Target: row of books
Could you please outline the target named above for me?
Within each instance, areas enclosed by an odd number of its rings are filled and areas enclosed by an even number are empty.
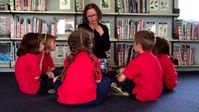
[[[10,28],[11,36],[9,37],[14,38],[21,38],[26,34],[30,32],[39,33],[47,33],[52,34],[52,32],[55,32],[50,30],[54,28],[50,28],[52,27],[54,23],[53,22],[49,24],[47,22],[36,16],[27,17],[15,16],[13,18],[12,16]]]
[[[160,22],[156,23],[155,21],[148,21],[140,20],[126,19],[122,19],[117,21],[117,38],[120,40],[129,40],[134,39],[134,37],[135,33],[141,30],[148,30],[154,32],[156,36],[165,37],[167,37],[168,31],[168,26],[167,22]],[[158,32],[155,31],[157,30]]]
[[[77,29],[78,24],[80,24],[84,21],[81,19],[76,21],[76,26],[74,19],[69,18],[65,19],[59,19],[55,17],[53,17],[49,19],[42,19],[45,17],[35,16],[13,16],[15,17],[8,15],[4,16],[0,16],[0,38],[22,38],[24,34],[31,32],[38,33],[46,33],[54,35],[58,37],[61,37],[66,36],[72,32],[76,27]],[[101,23],[107,26],[109,30],[109,35],[110,33],[110,22],[108,21],[102,20]],[[64,39],[66,39],[65,37]],[[47,20],[49,21],[46,21]]]
[[[108,60],[110,65],[116,65],[119,67],[123,67],[127,65],[131,59],[133,59],[138,55],[133,49],[133,45],[129,43],[117,43],[116,46],[116,51],[115,51],[113,46],[111,46],[111,49],[107,52]],[[19,47],[20,43],[20,41],[0,41],[0,67],[13,67],[15,62],[17,59],[17,51]],[[174,46],[173,51],[173,57],[178,60],[178,65],[192,65],[196,64],[195,59],[195,48],[193,47],[194,46],[182,44],[184,45]],[[63,64],[64,59],[69,55],[70,51],[67,42],[56,42],[56,50],[51,52],[51,55],[55,63],[58,63]],[[10,64],[13,63],[13,65]],[[115,58],[114,56],[115,54]]]
[[[10,10],[14,11],[12,10],[21,11],[42,11],[46,10],[46,0],[12,0],[8,1],[10,2]]]
[[[64,36],[69,34],[76,28],[74,19],[69,19],[71,18],[65,19],[59,19],[55,17],[53,18],[49,21],[47,21],[38,16],[24,17],[26,16],[13,16],[15,17],[9,16],[0,16],[0,35],[1,37],[6,36],[12,38],[22,38],[24,34],[31,32],[38,33],[46,33],[54,35],[59,37],[60,36]],[[134,36],[137,31],[144,30],[148,30],[154,32],[156,36],[165,37],[167,37],[168,31],[168,26],[167,22],[158,22],[158,23],[154,21],[145,21],[141,19],[140,20],[126,19],[118,19],[116,25],[117,23],[116,32],[117,30],[116,38],[120,40],[130,40],[134,39]],[[108,27],[109,31],[109,35],[110,33],[110,29],[111,25],[109,21],[103,20],[101,22]],[[80,19],[79,24],[82,23],[82,19]]]
[[[177,64],[180,65],[192,65],[196,64],[195,59],[195,49],[194,47],[190,45],[182,44],[183,45],[174,46],[173,51],[173,55],[174,59],[177,59]],[[115,64],[119,67],[123,67],[127,65],[130,61],[132,59],[133,59],[138,56],[138,52],[137,54],[133,49],[133,45],[129,44],[126,44],[122,43],[124,44],[120,43],[122,44],[117,44],[116,47],[116,51]]]
[[[148,13],[152,10],[159,10],[157,11],[165,10],[169,10],[169,0],[115,0],[115,6],[116,12],[123,13]],[[110,7],[111,5],[109,4],[114,3],[110,1],[112,0],[100,0],[99,7],[103,9],[108,9],[112,8]],[[83,11],[84,5],[90,0],[76,0],[76,7],[77,11]]]
[[[14,67],[15,64],[14,64],[18,57],[17,56],[17,51],[20,45],[20,41],[13,41],[15,42],[9,41],[0,41],[0,67]],[[63,62],[64,60],[69,54],[70,53],[68,44],[65,42],[56,42],[56,50],[51,52],[52,57],[55,63],[62,64],[63,66]]]
[[[178,65],[191,65],[195,64],[195,48],[190,45],[186,45],[185,44],[178,46],[174,46],[173,50],[173,54],[174,58],[178,60]]]
[[[178,20],[175,20],[174,25],[174,31],[175,35],[174,36],[180,40],[199,40],[199,21],[188,21],[180,19],[176,19]]]
[[[8,2],[7,4],[8,0],[0,0],[0,10],[8,10],[9,9],[9,5]]]
[[[133,45],[129,44],[117,44],[116,47],[116,63],[118,66],[119,67],[123,67],[127,65],[130,61],[130,60],[134,58],[138,55],[133,49]]]
[[[99,1],[94,1],[101,9],[105,9],[109,10],[110,9],[114,6],[115,12],[124,13],[147,13],[151,10],[168,10],[169,4],[169,0],[117,0],[113,1],[109,0],[101,0]],[[16,10],[17,11],[43,11],[48,10],[46,5],[50,5],[46,2],[52,2],[49,0],[0,0],[10,6],[10,10],[12,11]],[[74,1],[70,0],[57,0],[56,2],[57,10],[63,9],[72,10],[71,8],[75,7],[75,10],[78,12],[82,12],[86,4],[92,2],[91,0],[76,0],[74,6],[70,6],[73,5],[70,3]],[[111,4],[114,3],[114,5]],[[8,10],[8,9],[9,8],[5,9]],[[49,6],[52,7],[54,6]]]
[[[116,3],[117,1],[116,5],[117,3],[117,8],[118,12],[123,13],[148,13],[149,11],[149,4],[148,0],[117,0]]]
[[[30,32],[39,33],[46,33],[57,36],[58,35],[70,34],[75,28],[74,22],[75,23],[73,19],[58,19],[55,17],[50,21],[46,21],[37,16],[25,17],[18,16],[14,16],[11,20],[10,30],[11,34],[10,38],[22,38],[25,34]]]
[[[2,37],[9,38],[10,36],[10,21],[11,17],[9,16],[0,16],[0,37]]]

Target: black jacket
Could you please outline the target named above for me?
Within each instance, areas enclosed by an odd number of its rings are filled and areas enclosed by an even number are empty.
[[[94,33],[94,43],[95,41],[94,45],[95,45],[93,50],[93,54],[94,53],[96,57],[101,58],[107,58],[105,51],[108,51],[110,48],[110,41],[108,28],[104,25],[100,23],[98,23],[102,28],[104,32],[104,33],[101,37],[100,35],[96,30],[92,30],[92,29],[87,23],[83,23],[79,25],[78,24],[78,28],[82,28],[90,31]]]

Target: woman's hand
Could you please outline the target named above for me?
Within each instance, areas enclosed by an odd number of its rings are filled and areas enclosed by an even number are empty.
[[[98,25],[94,28],[100,35],[101,37],[104,33],[104,32],[101,26],[99,25]]]

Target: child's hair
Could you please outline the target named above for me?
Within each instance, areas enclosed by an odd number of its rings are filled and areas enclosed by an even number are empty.
[[[155,37],[153,32],[145,30],[141,30],[143,31],[138,31],[135,35],[135,41],[134,39],[135,43],[136,44],[140,43],[142,46],[143,51],[152,51],[153,48],[155,44]]]
[[[157,56],[161,54],[165,54],[170,56],[170,44],[168,40],[164,38],[158,37],[156,37],[156,41],[155,45],[153,49],[153,53]]]
[[[64,79],[67,72],[67,70],[71,64],[74,60],[77,54],[81,51],[87,51],[89,54],[90,59],[94,62],[95,68],[94,73],[96,78],[97,73],[98,75],[97,63],[95,59],[94,60],[94,55],[92,51],[93,45],[94,34],[90,32],[87,30],[85,30],[80,28],[74,31],[70,34],[68,39],[68,43],[71,53],[68,57],[67,62],[67,64],[65,68],[63,69],[62,74],[62,82],[63,80]]]
[[[53,35],[47,34],[42,34],[42,38],[44,38],[45,42],[45,50],[46,50],[51,48],[51,41],[55,41],[55,37]]]
[[[25,55],[27,53],[35,54],[39,54],[40,52],[39,50],[40,44],[43,40],[40,34],[38,33],[27,33],[27,35],[26,33],[22,39],[19,49],[17,51],[17,56]]]

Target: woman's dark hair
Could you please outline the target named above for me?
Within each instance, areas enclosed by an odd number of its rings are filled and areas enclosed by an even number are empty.
[[[142,46],[143,51],[152,51],[153,48],[155,44],[156,39],[155,41],[155,38],[154,33],[150,31],[144,30],[140,31],[138,31],[135,35],[135,44],[140,43]]]
[[[39,50],[40,44],[43,40],[40,34],[36,33],[27,33],[27,35],[26,33],[22,39],[19,49],[17,51],[17,56],[25,55],[27,53],[35,54],[39,54],[40,52]]]
[[[65,68],[63,69],[61,77],[63,82],[63,78],[64,79],[68,69],[71,64],[74,60],[76,56],[80,51],[84,51],[88,52],[90,59],[94,62],[95,68],[94,73],[96,78],[96,74],[97,75],[99,70],[97,68],[97,63],[94,57],[94,55],[92,51],[94,39],[94,34],[88,31],[89,30],[83,30],[85,29],[78,28],[78,29],[74,31],[69,35],[68,42],[69,47],[71,51],[71,53],[68,57],[67,60],[67,64]]]
[[[153,53],[157,56],[161,54],[165,54],[170,56],[170,44],[168,40],[164,38],[158,37],[156,37],[156,41],[155,45],[153,49]]]
[[[98,19],[98,21],[101,20],[102,16],[102,12],[101,11],[97,5],[93,3],[89,3],[91,4],[87,4],[84,9],[83,14],[83,22],[88,22],[87,18],[87,14],[86,16],[88,10],[90,9],[94,9],[96,11]]]

